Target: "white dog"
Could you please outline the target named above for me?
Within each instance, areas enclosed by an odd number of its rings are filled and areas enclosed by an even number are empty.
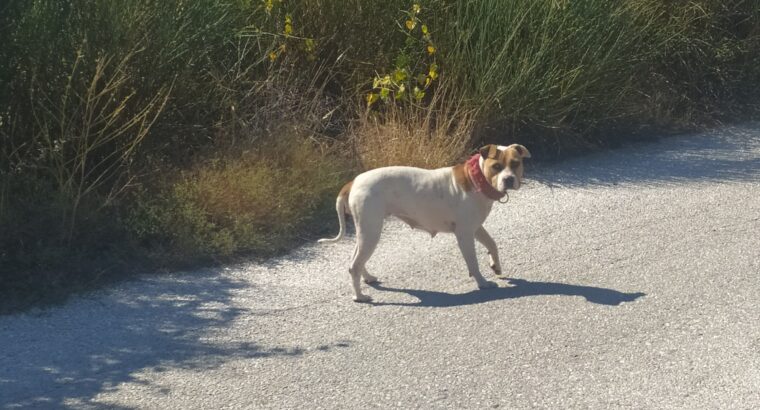
[[[487,280],[480,274],[475,251],[475,239],[484,245],[489,253],[491,267],[497,275],[501,275],[501,267],[495,242],[482,225],[489,213],[494,202],[502,198],[508,189],[520,189],[523,172],[523,159],[532,156],[523,145],[515,144],[508,146],[487,145],[464,163],[451,167],[429,170],[399,166],[379,168],[362,173],[344,186],[337,197],[336,204],[340,228],[337,238],[322,239],[318,242],[334,242],[343,238],[345,231],[345,213],[351,213],[356,227],[356,246],[349,269],[355,294],[354,301],[367,302],[372,299],[361,292],[360,277],[368,284],[378,279],[367,272],[365,265],[378,244],[384,219],[388,215],[396,216],[411,226],[429,232],[433,237],[439,232],[454,233],[470,274],[475,280],[479,288],[497,287],[496,283]]]

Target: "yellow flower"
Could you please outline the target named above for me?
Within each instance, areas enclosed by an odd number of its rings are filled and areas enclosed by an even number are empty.
[[[436,63],[432,63],[429,70],[429,74],[428,74],[431,79],[434,80],[437,78],[438,74],[437,72],[438,68],[437,64]]]
[[[271,51],[268,56],[270,61],[270,62],[274,62],[277,58],[278,57],[276,52],[275,51]]]
[[[420,90],[418,87],[415,87],[414,90],[414,98],[418,101],[422,100],[423,99],[425,95],[424,91]]]
[[[287,36],[291,35],[293,30],[292,29],[292,18],[288,13],[285,18],[284,34]]]
[[[436,52],[436,49],[432,44],[427,46],[427,51],[430,56]]]
[[[306,51],[310,53],[314,51],[315,47],[315,42],[313,39],[309,38],[308,37],[305,41]]]
[[[412,7],[413,11],[415,14],[419,14],[421,10],[421,6],[420,5],[415,3]]]
[[[422,24],[421,29],[423,34],[428,34],[428,29],[427,25]]]
[[[398,69],[394,70],[393,75],[394,82],[399,83],[406,80],[407,78],[407,73],[405,69]]]
[[[398,89],[397,93],[395,95],[395,99],[398,100],[404,97],[405,93],[406,90],[405,85],[401,84]]]
[[[407,29],[409,30],[413,30],[415,28],[416,24],[416,22],[410,19],[411,20],[406,20],[405,24]]]
[[[373,88],[377,89],[378,88],[383,88],[390,85],[391,83],[391,76],[387,75],[383,77],[376,76],[373,81]]]

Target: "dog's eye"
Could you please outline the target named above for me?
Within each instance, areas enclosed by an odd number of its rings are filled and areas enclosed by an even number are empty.
[[[492,167],[495,171],[500,172],[503,168],[503,166],[499,163],[495,163]]]
[[[511,160],[510,163],[510,168],[515,169],[520,166],[520,161],[518,160]]]

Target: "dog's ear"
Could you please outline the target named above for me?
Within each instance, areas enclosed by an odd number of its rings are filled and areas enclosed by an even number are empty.
[[[509,146],[508,145],[507,149],[514,148],[522,158],[531,158],[531,155],[527,148],[522,145],[518,144],[513,144]]]
[[[498,153],[499,151],[497,146],[492,144],[489,144],[479,149],[480,154],[483,159],[492,158],[497,158]]]

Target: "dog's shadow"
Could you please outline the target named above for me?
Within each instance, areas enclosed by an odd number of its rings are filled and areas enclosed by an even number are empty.
[[[632,302],[646,294],[640,292],[632,293],[626,293],[611,289],[589,286],[585,286],[548,282],[533,282],[522,279],[507,278],[512,287],[503,287],[471,291],[466,293],[456,294],[426,290],[397,288],[387,287],[378,282],[370,285],[376,290],[394,292],[405,293],[418,299],[420,301],[407,303],[399,302],[369,302],[374,305],[387,306],[448,307],[478,304],[497,300],[518,298],[522,297],[546,295],[582,296],[589,302],[602,305],[617,306],[624,302]]]

